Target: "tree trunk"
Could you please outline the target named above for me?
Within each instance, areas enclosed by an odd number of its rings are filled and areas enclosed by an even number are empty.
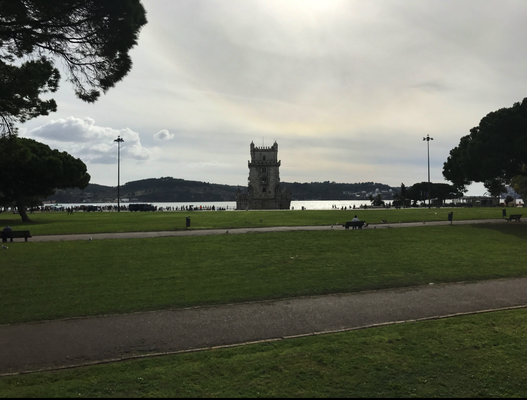
[[[16,201],[16,205],[19,213],[24,223],[28,222],[32,222],[28,216],[26,211],[26,207],[24,199],[20,197],[18,197]]]

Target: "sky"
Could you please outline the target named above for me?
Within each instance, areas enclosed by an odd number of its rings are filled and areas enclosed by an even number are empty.
[[[442,169],[451,149],[488,113],[512,105],[527,96],[527,54],[524,43],[527,32],[527,1],[519,0],[141,0],[147,12],[148,23],[141,31],[138,44],[130,53],[134,66],[127,76],[92,105],[75,98],[71,84],[63,79],[59,91],[53,94],[59,111],[30,121],[19,127],[20,136],[32,138],[83,160],[94,184],[118,186],[118,136],[123,138],[120,149],[120,184],[141,179],[167,177],[246,187],[251,141],[258,147],[278,144],[281,182],[311,182],[334,181],[338,183],[377,182],[392,186],[409,185],[428,180],[428,149],[431,182],[443,183]],[[473,184],[467,195],[482,195],[486,191],[481,184]],[[429,135],[433,141],[422,140]]]

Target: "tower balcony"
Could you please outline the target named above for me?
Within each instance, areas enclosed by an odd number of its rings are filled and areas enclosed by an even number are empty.
[[[249,161],[248,164],[249,168],[254,167],[280,167],[281,163],[281,161]]]

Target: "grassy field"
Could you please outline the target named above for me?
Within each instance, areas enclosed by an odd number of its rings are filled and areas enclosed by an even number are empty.
[[[523,223],[442,226],[417,228],[282,232],[267,234],[224,235],[200,237],[176,237],[141,239],[117,239],[111,240],[10,243],[8,251],[0,251],[0,324],[78,316],[160,309],[342,292],[348,292],[434,283],[481,280],[506,277],[527,276],[527,266],[520,255],[527,251],[527,229]]]
[[[206,211],[184,212],[146,212],[140,213],[120,212],[78,212],[68,216],[65,212],[39,212],[29,215],[33,222],[24,224],[18,215],[4,213],[0,213],[0,228],[9,225],[14,229],[29,230],[34,235],[120,232],[184,230],[187,215],[191,220],[191,229],[204,229],[223,228],[227,229],[249,227],[331,225],[351,220],[355,214],[370,224],[380,223],[382,219],[391,222],[447,221],[449,212],[453,212],[454,220],[466,220],[502,218],[502,208],[457,208],[425,209],[348,210],[264,211]],[[509,208],[507,214],[518,213],[518,209]]]
[[[436,283],[527,276],[527,268],[522,256],[527,249],[527,225],[512,223],[346,231],[320,231],[190,237],[63,242],[13,242],[0,256],[0,324],[70,317],[266,299],[409,286]],[[0,378],[0,397],[338,397],[524,397],[527,393],[525,374],[526,309],[379,328],[198,353],[148,359],[62,371]],[[183,229],[186,215],[191,215],[193,229],[289,225],[326,225],[350,219],[354,211],[313,211],[153,213],[80,213],[70,216],[60,213],[33,214],[30,226],[20,224],[16,215],[0,214],[0,225],[30,229],[32,234],[84,233]],[[446,220],[449,209],[417,210],[369,210],[356,213],[371,224],[386,218],[389,222]],[[454,209],[454,220],[501,218],[501,209]]]
[[[203,352],[144,359],[54,372],[0,378],[0,396],[7,397],[208,397],[447,397],[527,397],[526,373],[527,335],[525,324],[527,309],[423,322],[393,325],[378,328]]]

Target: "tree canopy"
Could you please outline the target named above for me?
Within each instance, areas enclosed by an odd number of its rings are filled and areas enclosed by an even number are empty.
[[[430,183],[430,187],[428,183],[429,182],[422,182],[414,184],[410,187],[405,189],[405,199],[412,200],[415,204],[418,201],[425,201],[428,197],[428,193],[429,187],[431,191],[431,198],[437,199],[443,204],[445,200],[449,199],[461,197],[463,194],[458,191],[454,185],[450,185],[446,183]]]
[[[527,203],[527,176],[521,175],[516,175],[511,181],[511,185],[516,193],[521,197],[524,203]]]
[[[60,74],[54,63],[60,60],[65,67],[67,74],[77,96],[84,101],[92,102],[126,76],[133,64],[128,52],[136,45],[140,29],[146,24],[146,13],[139,0],[0,0],[0,127],[4,131],[11,130],[15,122],[21,122],[57,110],[54,100],[40,100],[40,94],[57,90]]]
[[[31,139],[21,138],[13,135],[0,137],[0,205],[15,204],[24,222],[30,221],[26,212],[26,207],[40,200],[54,194],[56,189],[71,188],[75,187],[83,189],[88,185],[90,178],[85,164],[67,153],[56,150],[52,150],[49,146]]]
[[[478,126],[471,129],[470,134],[461,138],[459,145],[450,151],[450,155],[444,165],[443,174],[446,179],[452,182],[459,190],[466,191],[466,186],[473,182],[483,182],[490,194],[496,196],[505,191],[505,185],[510,184],[513,177],[518,175],[527,176],[527,98],[520,103],[515,103],[511,108],[503,108],[488,114],[481,120]]]
[[[382,200],[382,196],[380,193],[375,196],[371,195],[369,197],[370,202],[371,200],[371,205],[374,206],[382,206],[386,203]]]

